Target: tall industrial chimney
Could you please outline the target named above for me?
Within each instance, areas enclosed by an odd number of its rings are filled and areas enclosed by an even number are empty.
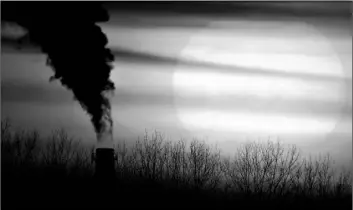
[[[94,157],[95,165],[95,172],[94,177],[99,180],[108,181],[108,182],[115,178],[115,160],[116,160],[113,148],[97,148],[93,157]]]
[[[113,148],[96,148],[95,152],[93,155],[93,160],[95,163],[95,171],[93,179],[94,183],[93,182],[94,188],[94,196],[95,194],[94,200],[99,207],[105,207],[103,206],[109,207],[114,204],[114,200],[115,200],[114,196],[116,195],[115,191],[117,186],[116,187],[115,164],[115,160],[116,160]]]

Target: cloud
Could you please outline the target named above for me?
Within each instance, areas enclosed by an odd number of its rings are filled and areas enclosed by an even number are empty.
[[[262,14],[280,16],[278,15],[287,16],[295,15],[306,16],[324,16],[343,17],[341,16],[349,17],[350,11],[350,2],[299,2],[287,3],[268,2],[264,3],[256,2],[219,2],[215,1],[216,2],[152,2],[145,2],[141,3],[131,2],[122,2],[106,3],[106,8],[108,8],[112,11],[118,12],[123,11],[133,11],[157,13],[193,14],[208,16],[233,16],[231,17],[247,14]]]
[[[189,70],[196,71],[207,71],[223,73],[236,74],[240,74],[257,75],[273,77],[293,78],[306,80],[327,81],[336,81],[351,84],[351,79],[347,78],[338,78],[332,77],[328,75],[315,75],[297,72],[274,71],[270,69],[257,68],[234,66],[236,65],[219,64],[211,62],[194,60],[175,57],[171,57],[156,55],[151,53],[141,52],[129,50],[122,48],[112,48],[112,52],[114,55],[117,61],[126,61],[134,63],[161,64],[159,65],[177,65],[190,67]],[[17,50],[13,44],[7,42],[7,46],[2,49],[2,53],[36,53],[41,52],[36,48],[25,48]],[[145,68],[139,68],[142,70]]]
[[[233,96],[231,97],[225,96],[201,97],[203,96],[181,97],[171,92],[165,92],[161,91],[155,92],[153,90],[144,92],[137,92],[127,87],[123,89],[117,89],[112,100],[112,105],[123,106],[173,106],[176,108],[185,108],[214,109],[259,112],[259,113],[264,111],[274,113],[290,113],[302,115],[330,116],[341,115],[351,115],[353,108],[342,103],[334,102],[324,102],[312,100],[282,100],[264,99],[248,96]],[[69,92],[59,86],[52,84],[44,84],[28,83],[24,82],[18,83],[14,81],[6,81],[1,84],[2,94],[2,102],[33,103],[51,105],[63,105],[71,103],[76,103],[73,99],[73,95]]]
[[[2,21],[1,30],[1,37],[12,39],[17,39],[26,35],[24,34],[27,34],[27,30],[20,26],[15,23],[12,22]]]
[[[45,84],[29,83],[24,81],[18,82],[14,80],[3,81],[1,85],[1,101],[4,102],[29,103],[36,103],[50,105],[60,105],[69,103],[73,101],[73,96],[71,93],[60,87],[55,87],[51,84]]]
[[[337,78],[325,75],[315,75],[303,73],[290,72],[278,71],[274,71],[270,69],[257,68],[243,67],[233,65],[221,64],[214,63],[205,61],[200,61],[189,59],[183,59],[175,57],[167,57],[156,55],[149,53],[140,52],[128,50],[120,48],[113,48],[112,51],[115,56],[117,61],[127,61],[139,63],[163,64],[170,65],[185,65],[189,67],[196,67],[194,68],[188,68],[189,70],[196,71],[211,71],[220,73],[239,74],[257,75],[273,77],[295,78],[300,79],[306,80],[329,81],[338,81],[342,82],[351,83],[351,79],[347,79]],[[143,70],[143,68],[140,69]]]

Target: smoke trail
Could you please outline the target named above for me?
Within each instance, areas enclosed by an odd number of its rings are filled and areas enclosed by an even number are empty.
[[[51,66],[55,73],[50,80],[56,79],[61,81],[62,85],[69,89],[73,92],[75,98],[80,104],[85,111],[89,114],[99,141],[109,140],[112,141],[112,132],[113,122],[111,114],[111,105],[107,93],[111,92],[115,89],[114,84],[109,78],[114,58],[110,50],[106,48],[108,42],[107,38],[99,26],[94,23],[100,21],[107,21],[109,18],[107,12],[96,3],[80,4],[80,7],[75,3],[51,3],[31,3],[30,5],[22,4],[20,6],[31,13],[19,23],[29,30],[32,41],[40,45],[42,51],[48,55],[47,64]]]

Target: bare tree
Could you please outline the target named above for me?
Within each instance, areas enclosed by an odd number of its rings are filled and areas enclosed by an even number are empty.
[[[275,195],[283,194],[289,186],[289,182],[294,172],[300,165],[298,161],[300,156],[298,149],[294,146],[290,147],[287,149],[281,144],[278,142],[276,143],[269,141],[265,143],[259,143],[253,142],[244,144],[243,146],[237,149],[235,156],[232,160],[228,159],[224,159],[222,165],[222,170],[228,183],[238,191],[246,194],[259,195],[261,198],[265,192],[268,196],[268,198]]]
[[[205,187],[211,187],[213,190],[217,186],[220,179],[220,174],[221,176],[220,169],[220,152],[218,151],[215,152],[204,142],[199,141],[195,139],[190,143],[190,152],[188,155],[189,171],[189,175],[192,179],[193,183],[198,190]]]

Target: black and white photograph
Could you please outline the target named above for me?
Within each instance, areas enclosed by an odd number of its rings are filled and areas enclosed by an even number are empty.
[[[304,210],[325,209],[352,210],[352,2],[348,1],[35,1],[1,1],[1,209],[242,209],[279,209]]]

